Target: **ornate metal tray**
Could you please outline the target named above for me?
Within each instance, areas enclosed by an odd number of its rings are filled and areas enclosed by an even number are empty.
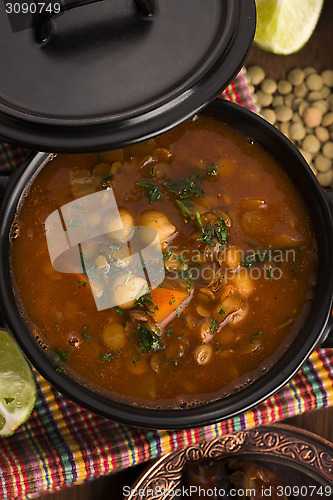
[[[313,434],[298,428],[287,425],[278,424],[270,426],[263,426],[253,429],[217,438],[209,442],[195,445],[164,456],[158,460],[132,485],[130,494],[124,498],[128,500],[159,500],[179,498],[179,487],[184,466],[189,462],[205,458],[218,459],[235,457],[256,462],[274,470],[281,482],[284,493],[288,495],[289,488],[300,488],[298,495],[290,498],[333,498],[333,444]]]

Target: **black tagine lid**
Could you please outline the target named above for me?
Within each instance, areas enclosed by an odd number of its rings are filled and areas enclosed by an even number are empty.
[[[224,90],[241,67],[253,39],[255,28],[255,0],[52,0],[41,3],[29,0],[25,3],[3,4],[0,24],[0,139],[45,151],[74,152],[111,149],[156,135],[180,123],[195,113]]]

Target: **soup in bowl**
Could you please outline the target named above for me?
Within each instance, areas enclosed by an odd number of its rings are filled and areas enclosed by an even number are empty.
[[[328,321],[330,295],[320,302],[317,290],[333,286],[331,282],[318,284],[318,275],[323,272],[320,255],[330,251],[326,244],[318,246],[317,227],[295,183],[267,147],[262,147],[255,134],[245,134],[213,114],[197,116],[169,132],[136,145],[102,153],[49,156],[35,168],[20,195],[10,233],[9,280],[20,326],[11,325],[11,330],[30,332],[30,354],[38,369],[57,387],[76,401],[97,412],[132,424],[166,428],[208,423],[244,410],[277,389],[294,373],[319,340]],[[313,321],[319,321],[315,332],[300,339],[300,334],[313,327]],[[232,110],[253,121],[251,114],[234,106]],[[322,310],[314,320],[313,307]],[[307,170],[304,178],[316,183]],[[265,129],[269,125],[255,117]],[[218,103],[222,110],[230,104]]]

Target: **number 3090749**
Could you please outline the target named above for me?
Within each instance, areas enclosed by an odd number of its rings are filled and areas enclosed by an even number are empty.
[[[34,14],[38,13],[47,12],[56,14],[60,13],[61,9],[61,3],[41,2],[25,2],[21,3],[17,2],[7,2],[5,5],[7,15],[8,14]]]

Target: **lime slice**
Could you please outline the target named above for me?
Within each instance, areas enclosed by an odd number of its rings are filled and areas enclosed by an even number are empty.
[[[31,369],[23,354],[15,341],[8,332],[0,330],[0,436],[8,436],[12,434],[18,426],[25,422],[30,415],[35,405],[37,392],[36,383]]]
[[[257,27],[255,37],[255,43],[262,49],[278,54],[291,54],[301,49],[308,40],[315,28],[323,5],[324,0],[256,0],[257,14]]]

